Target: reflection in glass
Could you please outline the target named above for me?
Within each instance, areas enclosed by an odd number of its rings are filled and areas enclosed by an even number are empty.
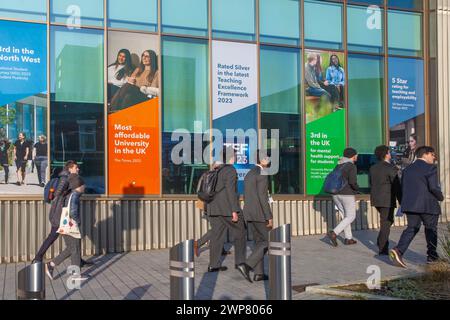
[[[422,14],[409,12],[395,11],[388,11],[388,34],[389,54],[409,56],[416,56],[418,57],[423,55],[422,40]],[[408,32],[403,31],[408,29]]]
[[[299,12],[300,1],[296,0],[280,0],[276,1],[268,0],[260,0],[259,6],[260,14],[260,41],[265,42],[285,44],[298,45],[300,41],[300,31],[299,27],[300,23]]]
[[[86,182],[88,192],[101,194],[105,192],[104,169],[105,158],[104,153],[104,116],[103,93],[103,31],[91,30],[71,30],[61,27],[53,27],[51,31],[51,74],[55,75],[51,80],[51,120],[50,124],[51,146],[51,170],[60,170],[66,161],[75,160],[80,163],[81,173]]]
[[[212,32],[214,38],[221,38],[243,40],[248,40],[250,41],[255,39],[255,0],[212,0]]]
[[[134,0],[129,2],[121,0],[108,0],[107,4],[108,4],[107,10],[108,14],[108,27],[113,28],[121,28],[131,30],[138,30],[156,32],[158,23],[157,20],[157,0]]]
[[[10,18],[28,20],[46,21],[47,7],[47,0],[23,0],[19,1],[15,0],[16,1],[2,1],[0,5],[0,18]]]
[[[199,36],[208,36],[208,0],[192,0],[188,1],[182,0],[164,0],[161,2],[162,8],[162,31],[166,33],[170,33],[185,34]]]
[[[194,140],[197,136],[203,149],[207,144],[202,142],[201,133],[209,129],[209,124],[208,45],[207,41],[199,40],[182,40],[169,37],[163,38],[162,49],[163,105],[162,163],[163,192],[167,194],[196,194],[196,185],[201,174],[208,169],[202,158],[196,158],[194,152]],[[171,151],[178,141],[171,141],[172,133],[178,129],[183,129],[190,134],[192,143],[191,154],[187,155],[190,160],[191,164],[176,164],[171,161]]]
[[[261,87],[261,129],[268,129],[268,139],[271,139],[270,129],[279,129],[280,165],[278,174],[270,177],[270,183],[269,188],[271,193],[276,194],[297,194],[303,191],[301,180],[302,170],[301,161],[300,120],[300,65],[299,67],[300,55],[297,49],[287,49],[264,46],[262,48],[260,57],[261,61],[260,83]],[[263,142],[264,146],[268,147],[267,143]]]
[[[383,53],[383,21],[384,11],[378,8],[370,8],[354,6],[348,6],[347,9],[348,50],[376,53]]]

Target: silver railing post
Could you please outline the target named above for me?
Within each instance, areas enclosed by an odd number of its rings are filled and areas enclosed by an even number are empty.
[[[270,231],[269,236],[269,300],[292,300],[291,270],[291,224],[286,224]]]
[[[178,244],[170,249],[170,259],[169,263],[170,277],[170,296],[171,300],[194,300],[194,294],[195,290],[194,285],[194,248],[193,246],[194,240],[187,240]]]
[[[17,300],[45,300],[45,278],[44,265],[41,261],[27,266],[18,272],[17,295]]]

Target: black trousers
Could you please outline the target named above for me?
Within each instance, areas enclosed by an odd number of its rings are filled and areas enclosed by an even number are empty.
[[[9,173],[9,165],[7,164],[3,164],[2,166],[4,170],[5,176],[5,183],[8,183]]]
[[[255,242],[255,246],[251,254],[247,259],[247,264],[253,269],[255,274],[261,275],[264,274],[264,256],[268,249],[268,245],[269,231],[267,227],[267,222],[249,222],[252,226],[252,230],[253,238]]]
[[[406,213],[407,215],[407,228],[403,232],[399,241],[397,248],[403,256],[406,251],[414,238],[419,231],[422,223],[424,224],[425,229],[425,233],[427,245],[427,256],[433,259],[437,259],[438,255],[436,250],[437,248],[437,230],[439,218],[439,215],[435,214]]]
[[[387,253],[389,249],[389,241],[390,229],[394,221],[394,213],[395,207],[388,208],[376,207],[376,208],[380,215],[380,229],[379,234],[377,239],[377,243],[380,253],[382,252]]]
[[[44,241],[34,259],[34,260],[38,261],[42,261],[43,259],[45,254],[50,247],[57,239],[59,235],[59,233],[57,233],[58,227],[52,227],[50,232],[46,239]]]

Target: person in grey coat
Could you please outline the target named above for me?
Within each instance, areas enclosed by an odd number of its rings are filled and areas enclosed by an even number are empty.
[[[344,245],[353,245],[357,243],[353,238],[351,227],[352,222],[356,219],[356,204],[355,195],[359,192],[359,187],[357,183],[357,166],[354,164],[357,160],[358,156],[356,150],[352,148],[346,148],[343,153],[343,157],[339,162],[338,166],[342,166],[342,176],[346,183],[345,187],[340,191],[332,196],[334,204],[342,218],[342,220],[335,229],[330,231],[327,235],[334,247],[338,246],[337,237],[343,230],[345,236]]]
[[[208,272],[227,271],[227,266],[221,266],[221,258],[227,230],[229,231],[234,242],[235,250],[235,264],[236,266],[244,262],[246,258],[246,234],[243,216],[239,201],[239,195],[237,191],[237,172],[233,165],[235,161],[235,154],[233,148],[227,147],[222,150],[222,159],[225,159],[223,167],[219,170],[216,188],[216,193],[212,201],[206,207],[207,212],[209,213],[212,232],[212,236],[210,240],[210,263],[208,268]]]
[[[389,238],[391,225],[394,223],[394,211],[396,207],[396,200],[401,201],[401,187],[398,175],[398,170],[396,166],[390,163],[391,158],[389,146],[381,145],[375,148],[375,154],[379,161],[370,168],[370,173],[369,178],[371,190],[370,198],[371,200],[371,205],[375,207],[380,215],[380,231],[377,240],[380,255],[389,255]]]
[[[252,225],[253,237],[255,244],[253,252],[247,259],[245,263],[238,265],[238,269],[249,282],[252,282],[249,273],[250,269],[254,271],[254,281],[261,281],[268,280],[268,276],[264,274],[264,256],[268,249],[268,243],[269,231],[273,226],[273,218],[269,202],[268,186],[269,184],[268,175],[264,174],[264,170],[270,163],[268,158],[259,159],[259,151],[257,155],[258,160],[258,164],[249,171],[245,177],[244,182],[244,217],[248,225]]]

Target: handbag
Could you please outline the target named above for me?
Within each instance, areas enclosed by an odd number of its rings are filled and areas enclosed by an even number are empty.
[[[62,235],[66,235],[79,239],[81,239],[81,235],[79,227],[76,221],[70,217],[70,211],[72,196],[72,194],[71,194],[68,201],[67,206],[62,208],[61,216],[60,221],[59,227],[57,233],[61,234]]]

